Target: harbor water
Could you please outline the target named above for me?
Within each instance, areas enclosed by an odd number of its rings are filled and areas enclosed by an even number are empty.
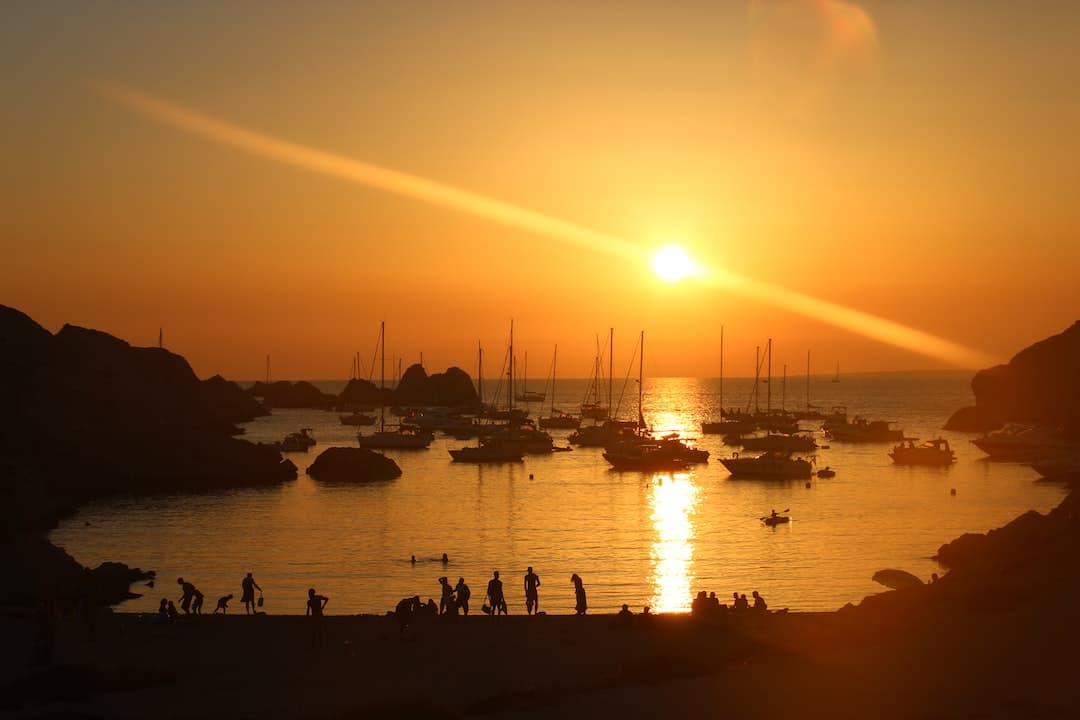
[[[318,483],[303,472],[324,447],[356,445],[356,427],[341,425],[336,413],[308,410],[278,410],[245,426],[246,440],[270,442],[302,427],[311,427],[319,443],[308,453],[288,454],[299,468],[299,479],[280,486],[203,494],[113,498],[86,506],[54,530],[51,539],[87,566],[111,559],[159,572],[156,586],[121,608],[153,612],[162,597],[178,598],[177,575],[194,582],[206,596],[208,609],[219,595],[240,594],[240,580],[250,571],[264,590],[267,613],[302,613],[309,586],[330,597],[327,613],[385,613],[404,596],[439,597],[439,576],[464,577],[473,591],[473,612],[477,612],[493,569],[501,572],[511,613],[524,613],[523,573],[532,565],[541,578],[540,609],[549,613],[573,612],[572,572],[584,578],[590,612],[614,612],[625,602],[638,612],[646,604],[656,612],[686,611],[697,590],[715,591],[723,603],[735,592],[761,591],[773,609],[833,610],[885,589],[870,579],[879,568],[901,568],[924,578],[943,570],[931,559],[940,545],[966,533],[997,528],[1029,509],[1046,512],[1064,497],[1064,487],[1040,481],[1028,465],[987,461],[967,435],[940,430],[951,411],[972,403],[969,372],[920,372],[811,378],[809,396],[817,406],[846,405],[849,414],[893,421],[910,437],[949,439],[959,460],[950,468],[894,467],[888,455],[892,443],[832,444],[818,432],[817,466],[836,469],[833,478],[783,481],[732,479],[717,459],[732,453],[719,436],[701,436],[700,423],[719,416],[719,383],[716,379],[651,378],[644,385],[644,416],[656,432],[678,431],[712,453],[709,462],[678,473],[613,472],[595,447],[526,458],[523,463],[485,466],[452,463],[447,450],[469,444],[439,434],[427,451],[386,451],[402,468],[401,478],[356,486]],[[774,377],[769,404],[800,410],[806,403],[806,378],[789,378],[786,388]],[[555,405],[571,411],[585,399],[587,381],[560,381]],[[724,406],[746,408],[753,380],[724,379]],[[625,417],[636,415],[637,388],[617,381],[615,391]],[[792,516],[789,524],[767,528],[760,519],[774,509]],[[533,418],[550,410],[548,404],[531,407]],[[559,446],[570,431],[552,431]],[[544,381],[529,379],[530,388],[541,389]],[[321,383],[330,392],[344,383]],[[763,384],[757,404],[767,403]]]

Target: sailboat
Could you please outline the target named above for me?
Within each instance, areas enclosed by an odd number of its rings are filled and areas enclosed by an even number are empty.
[[[515,396],[515,401],[528,403],[535,402],[543,403],[546,397],[544,392],[527,391],[527,361],[528,355],[526,350],[524,356],[524,360],[522,384],[522,392]]]
[[[594,380],[590,388],[594,398],[594,402],[582,404],[582,417],[597,420],[603,420],[602,424],[582,426],[568,436],[568,441],[572,444],[584,447],[607,447],[625,439],[635,438],[635,430],[638,426],[638,421],[619,421],[612,418],[613,396],[612,376],[613,366],[613,327],[609,331],[609,364],[607,408],[602,405],[600,394],[600,384],[601,368],[599,351],[595,363]]]
[[[552,398],[549,416],[540,418],[538,424],[541,429],[576,429],[580,426],[581,418],[556,409],[554,404],[555,392],[555,379],[557,356],[557,344],[554,351],[552,366],[551,393]]]
[[[638,418],[639,431],[607,447],[602,455],[612,466],[614,470],[659,471],[681,470],[692,463],[707,462],[709,455],[708,451],[690,448],[675,432],[657,440],[647,431],[643,413],[643,378],[644,334],[642,330],[639,343]]]
[[[433,433],[415,427],[405,426],[399,426],[388,429],[385,422],[385,410],[386,404],[384,396],[380,403],[380,409],[379,430],[370,435],[357,434],[359,447],[371,449],[427,449],[434,438]],[[385,321],[380,324],[380,343],[381,359],[380,390],[385,390]]]
[[[720,374],[719,387],[720,421],[702,422],[702,433],[707,434],[729,434],[738,435],[748,432],[752,432],[756,427],[753,421],[744,419],[740,420],[725,419],[725,413],[723,403],[724,346],[724,327],[721,326]]]
[[[524,418],[514,418],[513,369],[513,324],[511,321],[508,357],[508,393],[507,424],[491,434],[479,437],[477,445],[448,450],[453,462],[488,463],[522,462],[527,447],[523,436],[526,432],[530,423]],[[548,453],[551,451],[552,443],[550,436],[547,436]]]

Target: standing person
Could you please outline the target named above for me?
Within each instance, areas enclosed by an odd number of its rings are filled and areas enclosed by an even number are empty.
[[[465,582],[463,577],[459,577],[455,590],[455,600],[458,606],[462,610],[463,615],[467,616],[469,611],[469,599],[471,595],[471,590]]]
[[[576,602],[575,609],[575,615],[586,615],[587,605],[586,593],[584,588],[582,579],[575,573],[571,576],[571,581],[574,585]]]
[[[450,585],[446,576],[438,578],[441,588],[441,596],[438,613],[440,615],[444,615],[450,612],[452,604],[454,604],[453,589]]]
[[[324,609],[328,601],[328,597],[316,594],[315,588],[309,588],[307,605],[305,614],[311,616],[312,647],[322,646],[323,642],[323,625]]]
[[[499,570],[493,571],[493,577],[489,582],[487,588],[487,595],[492,616],[499,614],[507,614],[507,608],[503,592],[503,584],[499,577]]]
[[[258,589],[261,594],[261,588],[253,578],[252,572],[248,572],[242,582],[242,602],[244,603],[246,615],[256,612],[255,590]]]
[[[538,602],[538,588],[541,584],[538,576],[534,573],[533,568],[529,566],[524,577],[524,589],[526,600],[526,604],[527,614],[531,615],[534,610],[539,611]]]

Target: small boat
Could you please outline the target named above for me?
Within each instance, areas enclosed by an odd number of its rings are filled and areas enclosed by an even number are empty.
[[[948,466],[956,461],[955,454],[949,445],[948,441],[940,437],[915,446],[915,439],[909,439],[895,446],[889,454],[895,464],[900,465]]]
[[[687,460],[680,456],[667,451],[658,443],[642,442],[626,442],[610,448],[603,453],[603,457],[612,465],[612,469],[621,471],[625,470],[636,471],[668,471],[681,470],[689,464]]]
[[[281,441],[274,444],[280,452],[307,452],[309,448],[315,445],[316,441],[312,434],[311,428],[302,428],[298,432],[290,433]]]
[[[835,477],[836,471],[832,469],[828,466],[816,472],[816,476],[819,478],[830,478]]]
[[[791,519],[790,516],[781,515],[775,514],[761,518],[762,522],[767,526],[774,526],[789,523]]]

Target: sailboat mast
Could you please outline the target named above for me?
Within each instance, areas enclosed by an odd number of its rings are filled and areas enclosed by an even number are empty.
[[[555,411],[554,405],[555,393],[556,367],[557,365],[557,344],[555,344],[552,364],[551,401],[551,412],[554,417]]]
[[[508,383],[509,387],[508,398],[508,410],[512,413],[514,406],[514,397],[513,389],[514,385],[513,362],[514,355],[513,344],[513,320],[511,320],[510,327],[509,353],[510,359],[508,373]]]
[[[771,371],[772,349],[772,341],[770,337],[767,342],[767,386],[768,384],[767,393],[767,414],[771,414]]]
[[[759,405],[759,394],[760,372],[760,346],[755,346],[755,377],[753,393],[754,405],[755,414],[759,414],[760,410]]]
[[[482,411],[484,405],[483,386],[482,360],[483,354],[482,348],[479,340],[478,339],[478,378],[477,382],[478,386],[478,397]]]
[[[607,412],[609,419],[614,419],[613,409],[613,327],[609,329],[609,378],[608,407]]]
[[[644,333],[642,329],[640,333],[639,350],[639,376],[638,383],[639,387],[638,408],[638,428],[645,428],[646,426],[643,415],[643,369],[644,347]]]
[[[810,349],[807,352],[807,361],[806,384],[806,407],[808,414],[811,408],[810,397]]]
[[[784,364],[783,367],[782,393],[781,402],[781,410],[783,413],[786,409],[786,364]]]
[[[380,351],[381,353],[380,366],[380,432],[385,431],[385,330],[385,321],[381,321],[380,328]]]
[[[723,387],[724,363],[724,325],[721,326],[720,351],[720,379],[719,390],[720,412],[720,421],[723,422],[724,418]]]
[[[271,380],[271,375],[270,356],[268,353],[266,356],[266,376],[265,380],[266,384],[270,384]]]

